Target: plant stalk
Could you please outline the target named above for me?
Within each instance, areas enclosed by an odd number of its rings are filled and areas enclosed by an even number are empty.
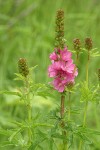
[[[69,106],[68,117],[69,122],[70,121],[71,109],[71,92],[68,93],[69,97]]]
[[[65,118],[64,117],[64,113],[65,112],[64,108],[65,110],[64,106],[65,100],[65,96],[63,94],[61,97],[61,109],[60,111],[61,119]],[[63,150],[67,150],[67,141],[63,140]],[[64,119],[63,121],[62,119],[61,124],[62,130],[64,128],[65,124]],[[66,138],[66,131],[62,131],[62,135]]]
[[[79,53],[77,51],[76,56],[76,63],[78,66],[79,60]]]
[[[28,114],[28,121],[29,125],[28,132],[28,143],[30,146],[32,139],[32,133],[30,123],[31,125],[32,115],[32,111],[30,99],[30,97],[29,93],[30,95],[29,90],[30,87],[29,84],[27,77],[25,82],[26,84],[26,93],[27,91],[26,97],[26,101]]]
[[[86,101],[85,104],[84,112],[83,123],[83,127],[85,127],[86,123],[86,119],[88,106],[88,101]],[[88,58],[86,68],[86,80],[88,86],[88,76],[89,66],[90,54],[88,49]],[[81,139],[79,146],[79,150],[82,150],[82,141]]]

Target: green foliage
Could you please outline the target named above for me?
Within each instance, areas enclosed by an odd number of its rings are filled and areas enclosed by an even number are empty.
[[[92,101],[99,102],[100,101],[99,97],[100,99],[100,94],[99,90],[100,92],[100,88],[97,84],[97,86],[91,85],[88,86],[87,82],[83,82],[82,84],[81,82],[81,89],[80,87],[81,96],[80,101],[83,101],[81,102],[86,101]]]

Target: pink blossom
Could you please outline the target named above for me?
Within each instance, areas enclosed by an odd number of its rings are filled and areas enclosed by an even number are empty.
[[[71,59],[72,53],[68,51],[66,47],[65,46],[64,50],[60,50],[60,55],[62,60],[67,61]]]
[[[49,77],[54,78],[54,81],[52,83],[55,89],[59,91],[57,92],[64,92],[65,88],[66,88],[67,84],[71,82],[73,83],[76,81],[74,81],[76,76],[78,75],[78,71],[75,65],[74,63],[73,65],[73,61],[71,57],[72,55],[73,54],[66,49],[68,48],[64,48],[64,50],[60,50],[60,48],[58,51],[54,52],[51,54],[50,53],[50,58],[52,63],[48,68],[48,73]]]
[[[51,53],[49,58],[52,60],[57,60],[58,58],[57,54],[55,53],[57,52],[53,52],[52,55]]]

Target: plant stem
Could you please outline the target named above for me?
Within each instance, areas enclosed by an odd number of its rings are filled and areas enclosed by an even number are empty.
[[[69,122],[70,121],[71,109],[71,101],[70,96],[71,98],[71,93],[70,92],[68,93],[69,97],[69,107],[68,118]]]
[[[64,116],[64,106],[65,96],[63,94],[61,97],[61,110],[60,115],[61,113],[61,118],[65,117]]]
[[[79,53],[76,53],[76,63],[78,66],[79,58]]]
[[[30,97],[29,93],[30,95],[29,90],[30,87],[29,84],[27,77],[25,81],[26,87],[26,93],[27,91],[26,97],[26,101],[28,112],[28,121],[29,125],[28,132],[28,142],[30,146],[32,138],[32,133],[30,125],[31,124],[32,116],[32,111],[30,99]]]
[[[64,109],[65,96],[63,94],[61,97],[61,110],[60,111],[61,119],[63,119],[64,115],[64,111],[65,107]],[[64,139],[63,142],[63,150],[67,150],[67,143]],[[64,128],[65,124],[64,120],[62,120],[61,123],[61,127]],[[66,131],[62,131],[62,134],[65,138],[66,136]]]
[[[86,123],[86,118],[88,105],[88,101],[86,101],[84,110],[84,114],[83,123],[83,127],[85,127]]]
[[[85,101],[84,115],[83,118],[83,127],[85,127],[86,123],[86,118],[88,106],[88,101]],[[88,58],[86,68],[86,77],[87,87],[88,85],[88,74],[89,66],[90,54],[88,49]],[[82,150],[82,141],[81,139],[79,146],[79,150]]]
[[[31,140],[32,136],[31,138],[32,134],[30,125],[32,117],[31,106],[32,105],[28,105],[28,120],[29,124],[28,135],[29,136],[28,143],[31,144],[31,143],[32,138]]]

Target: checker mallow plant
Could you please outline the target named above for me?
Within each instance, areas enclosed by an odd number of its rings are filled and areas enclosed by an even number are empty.
[[[48,73],[49,77],[53,78],[53,81],[50,83],[53,85],[54,89],[61,93],[61,103],[60,114],[61,120],[62,134],[64,137],[65,139],[67,136],[67,134],[64,128],[65,126],[64,116],[65,110],[65,100],[66,92],[68,92],[69,90],[69,100],[70,102],[70,88],[74,86],[75,82],[75,78],[78,74],[78,70],[75,64],[73,63],[72,54],[68,49],[66,45],[65,46],[64,31],[64,12],[63,10],[59,10],[57,13],[56,20],[56,40],[55,45],[54,52],[50,54],[51,65],[48,68]],[[64,139],[63,141],[63,145],[64,149],[67,149],[67,140]],[[69,117],[70,115],[70,109],[69,111]]]
[[[73,147],[74,140],[80,139],[80,141],[76,149],[77,149],[81,150],[85,148],[85,146],[95,147],[95,145],[93,141],[93,137],[91,140],[90,135],[93,134],[100,134],[100,132],[94,130],[89,128],[86,121],[87,115],[88,106],[90,102],[92,103],[97,102],[94,104],[99,104],[100,94],[100,88],[98,82],[94,85],[91,84],[91,81],[89,84],[89,68],[90,60],[94,57],[100,57],[100,56],[99,52],[94,49],[93,48],[93,43],[91,38],[85,38],[84,45],[85,48],[82,48],[82,46],[81,42],[79,38],[74,39],[73,42],[73,46],[74,50],[70,51],[69,52],[68,48],[65,43],[64,32],[64,12],[63,10],[59,10],[57,11],[56,22],[56,27],[55,31],[56,31],[55,43],[55,47],[53,52],[51,53],[49,57],[51,61],[51,63],[48,68],[48,76],[53,79],[50,83],[54,90],[58,91],[60,99],[60,104],[59,111],[58,109],[59,115],[55,115],[56,121],[58,118],[58,125],[56,122],[56,130],[60,130],[62,132],[56,132],[57,139],[58,138],[62,139],[62,143],[64,144],[58,144],[60,148],[61,149],[66,150],[71,148],[71,145],[75,150],[75,147]],[[80,64],[80,62],[79,58],[82,53],[86,53],[87,57],[86,68],[85,70],[86,74],[86,80],[83,82],[79,82],[79,84],[75,84],[75,79],[79,74],[79,70],[78,68]],[[77,91],[80,95],[80,100],[85,108],[82,108],[81,107],[76,110],[71,107],[71,96],[75,91],[76,86],[77,87]],[[75,119],[73,119],[73,115],[71,115],[77,112],[75,111],[81,111],[84,109],[83,116],[83,121],[79,123],[75,123]],[[73,63],[72,54],[76,54],[76,65]],[[100,75],[100,69],[98,69],[98,77],[100,78],[99,73]],[[67,101],[67,105],[66,107],[66,103]]]
[[[19,97],[19,108],[21,105],[23,106],[21,111],[24,111],[25,113],[24,117],[20,117],[20,119],[16,117],[11,121],[10,128],[7,123],[5,126],[0,125],[0,133],[3,137],[4,141],[0,143],[3,148],[7,147],[7,149],[30,150],[37,150],[41,149],[46,150],[44,149],[51,150],[66,150],[71,149],[69,150],[99,149],[100,147],[96,142],[96,135],[100,135],[100,132],[96,130],[90,128],[87,121],[88,107],[90,104],[96,105],[95,109],[97,109],[100,99],[100,69],[98,66],[97,73],[95,76],[95,84],[91,83],[89,73],[89,66],[94,57],[100,57],[99,52],[93,48],[93,43],[91,38],[85,38],[84,43],[84,49],[81,41],[78,37],[73,40],[73,50],[69,50],[64,36],[64,10],[58,10],[56,15],[55,40],[55,45],[54,49],[50,55],[49,58],[51,62],[48,68],[48,77],[50,77],[50,82],[46,84],[37,83],[32,79],[32,75],[34,72],[34,70],[37,66],[30,68],[28,66],[27,60],[24,58],[20,58],[18,61],[18,65],[19,73],[14,74],[16,75],[15,81],[16,79],[23,83],[21,87],[15,91],[9,91],[5,90],[0,92],[0,94],[5,94],[14,95]],[[38,96],[37,95],[42,97],[49,98],[51,97],[57,99],[57,106],[50,111],[50,113],[41,115],[37,113],[33,114],[34,96]],[[86,75],[85,81],[79,81],[78,84],[75,80],[80,74],[80,69],[81,63],[80,56],[85,52],[86,60],[86,64],[84,68]],[[72,58],[72,54],[76,56],[75,63]]]

